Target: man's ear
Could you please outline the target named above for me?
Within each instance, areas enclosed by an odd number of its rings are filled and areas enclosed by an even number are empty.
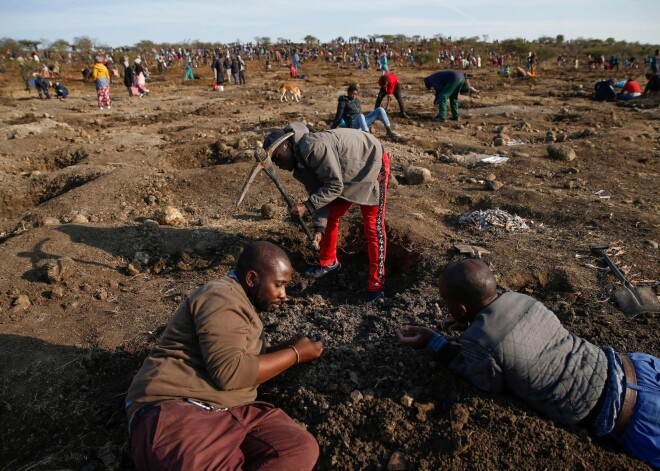
[[[252,288],[256,286],[259,282],[259,275],[256,271],[252,270],[250,270],[246,275],[246,283],[248,287]]]

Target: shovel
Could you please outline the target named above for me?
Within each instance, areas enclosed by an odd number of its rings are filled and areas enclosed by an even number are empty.
[[[591,251],[602,256],[612,272],[622,284],[622,288],[613,292],[615,298],[622,311],[631,318],[641,314],[645,314],[660,313],[660,303],[652,289],[648,287],[635,287],[628,281],[609,257],[604,250],[610,247],[609,244],[591,246]]]

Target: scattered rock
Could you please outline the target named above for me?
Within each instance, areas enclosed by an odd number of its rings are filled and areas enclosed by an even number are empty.
[[[52,217],[44,217],[41,223],[42,226],[49,227],[60,225],[60,223],[59,219]]]
[[[358,390],[355,390],[350,393],[350,397],[351,401],[353,404],[357,404],[363,400],[364,398],[362,393]]]
[[[634,142],[634,137],[629,135],[627,136],[626,137],[625,135],[624,140],[631,142]]]
[[[387,471],[405,471],[408,469],[406,460],[405,455],[397,451],[392,454],[388,462],[387,467]]]
[[[54,299],[61,299],[64,295],[64,290],[61,286],[57,286],[52,289],[50,293],[50,297]]]
[[[405,171],[406,182],[411,185],[417,185],[430,182],[432,181],[431,173],[428,169],[420,167],[408,167]]]
[[[127,269],[130,275],[134,276],[140,274],[142,271],[142,266],[136,261],[132,261],[132,262],[128,264]]]
[[[278,209],[277,205],[273,203],[265,203],[261,208],[261,212],[262,216],[266,219],[272,219],[277,215]]]
[[[558,132],[556,135],[556,142],[565,142],[567,138],[567,134],[564,132]]]
[[[498,133],[502,133],[506,132],[507,128],[507,126],[502,125],[497,127],[496,127],[495,131]]]
[[[653,240],[646,240],[644,241],[645,245],[646,245],[654,249],[658,249],[659,245],[658,242],[657,242]]]
[[[566,145],[560,144],[550,144],[547,148],[547,150],[549,157],[558,160],[567,161],[571,161],[577,158],[574,150],[570,147]]]
[[[145,266],[149,263],[150,259],[149,255],[145,252],[140,251],[135,253],[135,261],[137,261],[140,265]]]
[[[103,301],[107,300],[108,296],[107,290],[104,288],[98,288],[94,293],[94,297],[98,300]]]
[[[146,219],[143,223],[144,226],[149,229],[155,229],[159,227],[160,226],[158,222],[156,220],[150,219]]]
[[[183,215],[180,210],[171,206],[168,206],[158,211],[153,215],[160,225],[176,226],[180,226],[185,224],[185,219]]]
[[[416,407],[418,411],[417,415],[417,419],[421,421],[422,422],[426,422],[427,418],[427,414],[435,409],[435,404],[431,402],[432,403],[418,403],[417,402]]]
[[[85,215],[81,214],[76,214],[71,221],[71,223],[76,224],[88,224],[89,222],[88,218]]]
[[[468,423],[470,414],[468,409],[464,405],[459,403],[455,403],[451,410],[451,426],[452,430],[457,431],[462,430],[464,426]]]
[[[550,131],[549,130],[546,134],[544,141],[546,143],[551,143],[556,141],[556,136],[554,132]]]
[[[75,270],[75,263],[71,257],[62,257],[56,260],[49,260],[45,266],[45,277],[49,283],[55,283],[65,281],[71,277]]]
[[[410,395],[407,393],[406,393],[402,396],[401,401],[401,402],[404,406],[408,407],[412,407],[412,406],[414,402],[414,398]]]
[[[495,181],[497,179],[496,175],[491,173],[492,174],[488,174],[485,178],[486,181]]]
[[[31,304],[31,302],[28,296],[24,294],[21,294],[15,298],[12,304],[14,308],[18,308],[22,310],[27,309]]]
[[[495,180],[488,180],[485,185],[487,189],[493,191],[497,191],[501,189],[504,185],[503,183]]]
[[[592,127],[588,127],[584,129],[581,134],[582,137],[588,137],[596,134],[596,129]]]

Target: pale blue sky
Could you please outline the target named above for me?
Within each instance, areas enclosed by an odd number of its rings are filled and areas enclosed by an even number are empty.
[[[366,36],[370,34],[400,34],[431,37],[439,33],[455,38],[488,35],[489,40],[522,37],[528,39],[563,34],[567,40],[577,37],[637,41],[656,45],[660,43],[660,2],[656,0],[585,0],[508,0],[499,5],[491,0],[463,0],[456,2],[441,0],[373,0],[368,2],[339,0],[233,0],[199,0],[179,1],[157,0],[0,0],[0,36],[16,39],[47,40],[64,39],[70,42],[74,37],[87,36],[109,46],[133,45],[143,39],[174,43],[190,40],[209,42],[251,42],[257,36],[269,36],[273,42],[281,37],[299,43],[309,33],[324,42],[337,37]]]

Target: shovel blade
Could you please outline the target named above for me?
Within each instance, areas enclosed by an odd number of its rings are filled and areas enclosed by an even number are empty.
[[[616,290],[613,294],[621,310],[628,316],[633,317],[642,314],[653,314],[660,313],[660,303],[657,297],[651,288],[645,287],[639,287],[631,289],[625,288]]]

